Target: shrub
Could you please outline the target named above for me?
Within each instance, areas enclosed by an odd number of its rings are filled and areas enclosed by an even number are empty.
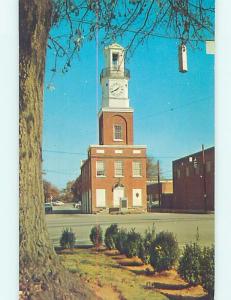
[[[118,228],[117,224],[111,224],[106,230],[105,235],[104,242],[107,248],[111,250],[111,249],[115,249],[115,243],[118,232]]]
[[[141,243],[142,243],[142,238],[140,234],[136,232],[135,233],[135,229],[131,229],[131,231],[127,233],[127,238],[124,244],[124,253],[127,257],[132,258],[130,257],[138,256]]]
[[[155,239],[155,231],[154,224],[151,230],[149,229],[145,231],[145,233],[144,238],[143,238],[141,243],[140,244],[139,251],[138,255],[140,259],[141,259],[144,264],[149,264],[150,262],[150,256],[151,246],[153,242]]]
[[[179,260],[179,264],[178,271],[179,275],[188,282],[188,283],[192,285],[196,285],[200,283],[200,264],[202,256],[202,251],[200,246],[199,246],[196,242],[191,244],[187,244],[184,248],[183,253]]]
[[[177,260],[179,255],[179,250],[178,243],[173,233],[163,231],[157,234],[155,239],[151,245],[150,250],[150,262],[151,264],[154,268],[155,272],[160,272],[162,271],[171,269],[173,267]]]
[[[117,236],[116,234],[115,242],[115,246],[118,251],[122,254],[125,254],[125,246],[127,238],[127,231],[123,228],[119,230]]]
[[[210,247],[212,248],[206,247],[205,246],[202,252],[202,255],[200,263],[200,268],[201,284],[206,292],[208,292],[210,299],[214,299],[214,281],[215,277],[214,272],[214,246]]]
[[[90,239],[94,246],[98,248],[98,247],[102,245],[103,240],[103,236],[102,227],[101,229],[100,225],[95,225],[97,226],[92,227],[90,235]]]
[[[70,249],[74,248],[76,241],[76,237],[74,233],[71,228],[69,229],[67,228],[63,230],[60,240],[60,243],[61,247],[66,248],[72,248]]]

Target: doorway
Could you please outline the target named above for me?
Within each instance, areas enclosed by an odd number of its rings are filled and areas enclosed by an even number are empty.
[[[114,187],[113,194],[113,203],[114,207],[120,207],[121,202],[121,198],[125,197],[124,196],[124,187],[119,186],[115,188]]]

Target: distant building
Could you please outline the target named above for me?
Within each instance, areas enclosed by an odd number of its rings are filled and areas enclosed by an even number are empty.
[[[205,150],[204,151],[204,159],[203,156],[203,152],[201,151],[173,161],[173,193],[174,191],[173,208],[176,209],[188,210],[205,211],[214,211],[214,146]]]
[[[171,209],[173,204],[173,181],[171,180],[162,180],[158,183],[159,182],[147,182],[147,193],[148,207],[150,208],[152,207],[167,208]]]
[[[128,92],[128,81],[130,77],[130,73],[124,66],[124,56],[125,50],[119,44],[112,44],[104,49],[106,68],[101,71],[100,79],[102,90],[102,106],[99,112],[99,144],[89,146],[87,160],[82,163],[81,170],[81,191],[82,211],[85,213],[93,213],[105,210],[105,211],[121,209],[128,209],[145,211],[147,207],[146,194],[146,145],[133,145],[133,110],[130,106]]]
[[[77,202],[81,202],[82,188],[82,179],[80,175],[75,181],[73,185],[72,186],[72,192],[74,195],[74,201]]]

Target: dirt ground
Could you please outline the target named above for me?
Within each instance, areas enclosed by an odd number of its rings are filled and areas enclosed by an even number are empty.
[[[203,300],[207,299],[207,295],[200,285],[193,287],[189,286],[184,280],[182,280],[175,270],[166,271],[159,273],[155,273],[151,265],[144,265],[138,257],[128,258],[124,255],[119,254],[117,250],[102,250],[99,252],[94,249],[82,249],[77,251],[76,256],[74,254],[64,257],[64,263],[66,267],[73,271],[73,262],[81,264],[80,268],[89,284],[91,289],[95,292],[96,296],[100,299],[106,300],[111,299],[129,300],[138,299],[171,299],[176,300],[180,299],[191,300]],[[135,294],[140,294],[140,298],[139,296]]]
[[[206,299],[207,294],[203,290],[202,286],[198,285],[193,287],[189,286],[188,283],[181,279],[176,270],[170,270],[155,274],[153,269],[151,265],[144,265],[141,260],[137,257],[129,258],[123,255],[116,254],[113,249],[114,253],[110,256],[117,261],[121,266],[121,267],[133,272],[141,277],[141,280],[144,280],[147,284],[147,288],[154,289],[172,299],[175,296],[179,296],[180,300],[183,296],[183,299]],[[107,254],[108,252],[104,253]]]

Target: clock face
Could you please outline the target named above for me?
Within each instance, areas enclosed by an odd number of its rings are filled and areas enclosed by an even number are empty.
[[[110,92],[111,96],[118,97],[122,96],[123,94],[124,96],[124,91],[125,89],[123,83],[116,82],[114,83],[110,86]]]

